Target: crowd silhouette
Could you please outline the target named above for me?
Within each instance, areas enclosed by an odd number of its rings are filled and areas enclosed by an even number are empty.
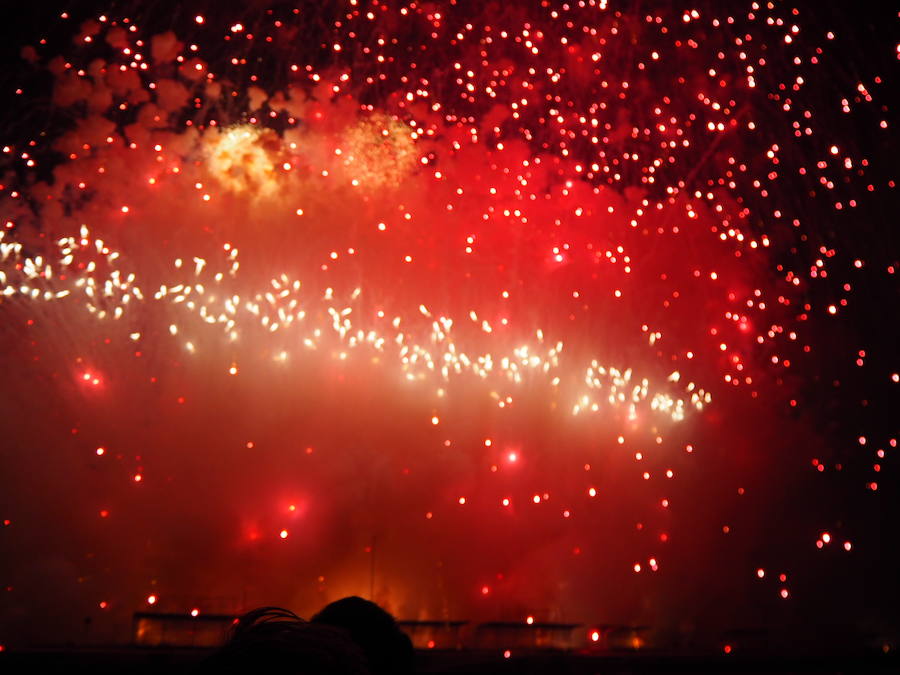
[[[308,621],[286,609],[278,607],[262,607],[251,611],[238,618],[226,643],[201,664],[196,672],[200,675],[227,673],[279,672],[301,675],[412,675],[414,649],[407,635],[400,630],[394,618],[377,604],[354,595],[329,604]]]

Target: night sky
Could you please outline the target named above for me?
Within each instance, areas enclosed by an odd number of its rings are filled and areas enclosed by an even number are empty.
[[[819,646],[860,643],[898,649],[897,448],[900,387],[895,97],[899,53],[898,12],[861,3],[629,3],[623,2],[401,3],[351,2],[250,3],[236,11],[208,2],[49,2],[21,8],[2,28],[0,140],[0,646],[128,642],[133,611],[230,613],[269,603],[307,615],[345,594],[369,596],[402,619],[540,620],[596,624],[649,625],[651,646],[721,650],[733,630],[761,629],[785,644]]]

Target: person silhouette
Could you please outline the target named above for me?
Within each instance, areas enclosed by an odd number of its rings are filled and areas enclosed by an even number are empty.
[[[410,638],[401,630],[393,616],[375,603],[357,596],[349,596],[329,604],[312,617],[311,622],[318,625],[337,627],[346,631],[350,637],[361,649],[369,669],[372,675],[409,675],[413,674],[414,651]]]
[[[200,675],[276,672],[290,673],[294,675],[372,675],[365,663],[366,659],[360,646],[350,638],[348,631],[322,623],[314,623],[306,621],[287,609],[276,607],[261,607],[245,614],[236,620],[228,640],[224,645],[199,665],[195,672]]]

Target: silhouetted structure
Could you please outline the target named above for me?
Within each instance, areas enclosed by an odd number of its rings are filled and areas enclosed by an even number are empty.
[[[544,648],[567,649],[573,646],[572,639],[572,631],[580,624],[557,623],[489,622],[478,625],[475,632],[474,641],[476,647],[484,649],[533,648]]]
[[[649,645],[647,636],[650,630],[650,626],[635,626],[604,624],[594,626],[591,630],[588,644],[588,648],[595,651],[631,651],[641,649]]]
[[[135,645],[147,647],[172,646],[187,647],[219,647],[224,643],[235,620],[234,615],[210,614],[199,614],[194,616],[189,613],[166,613],[136,612],[133,616],[133,635]]]
[[[464,639],[462,633],[463,628],[468,625],[469,621],[409,620],[397,622],[399,627],[409,636],[415,648],[422,649],[462,649],[464,645]]]

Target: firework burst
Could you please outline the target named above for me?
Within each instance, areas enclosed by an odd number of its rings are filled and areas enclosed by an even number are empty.
[[[35,88],[47,82],[52,121],[5,146],[0,277],[8,430],[5,475],[35,475],[9,490],[10,539],[44,526],[60,544],[28,545],[38,573],[10,566],[11,586],[35,590],[41,573],[83,605],[126,613],[148,596],[170,608],[237,609],[239,588],[250,603],[280,594],[301,607],[368,589],[400,615],[606,620],[671,626],[701,592],[753,622],[793,601],[796,568],[807,599],[815,594],[804,547],[854,552],[853,525],[829,511],[794,510],[774,529],[768,520],[790,502],[781,491],[829,492],[810,482],[846,464],[821,428],[821,401],[810,390],[823,363],[820,329],[851,311],[852,290],[870,274],[887,284],[897,265],[882,253],[841,248],[821,222],[842,222],[894,187],[866,139],[889,131],[882,73],[822,83],[835,34],[788,5],[633,10],[605,2],[537,3],[469,10],[457,6],[352,2],[177,16],[172,25],[153,13],[99,12],[78,24],[66,13],[51,23],[75,44],[42,40],[24,49],[21,100],[39,101]],[[857,441],[876,450],[875,473],[897,442],[881,417]],[[896,396],[896,365],[882,359],[877,390]],[[53,493],[67,503],[28,516],[30,506]],[[862,493],[878,492],[878,479],[859,479],[868,458],[852,470]],[[708,618],[730,611],[700,607],[696,615]],[[860,369],[868,351],[853,348]]]

